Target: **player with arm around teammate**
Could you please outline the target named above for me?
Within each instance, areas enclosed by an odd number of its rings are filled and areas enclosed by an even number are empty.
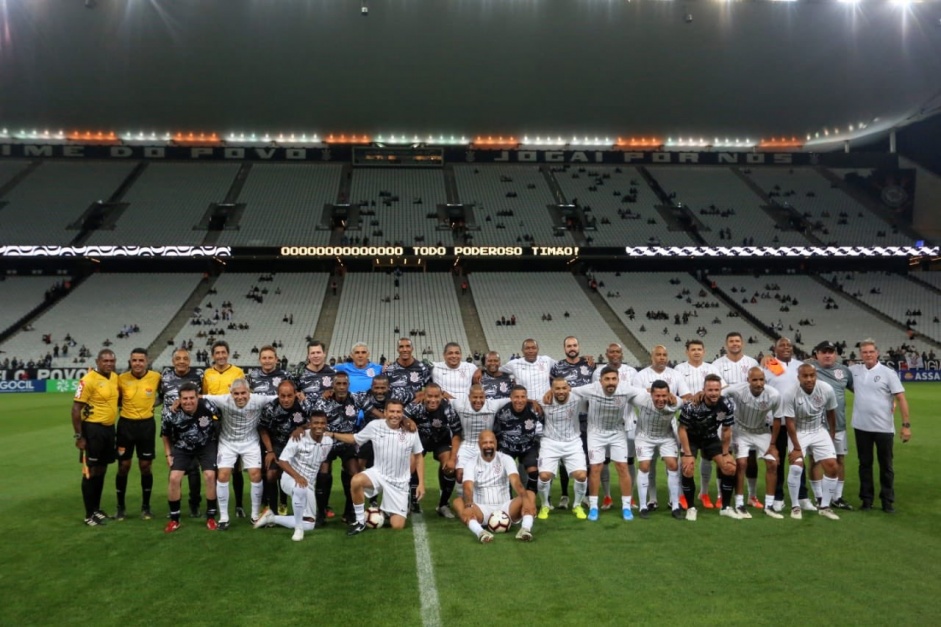
[[[547,519],[550,513],[549,500],[552,479],[559,470],[560,461],[564,464],[575,483],[574,492],[575,499],[572,511],[576,518],[583,520],[588,517],[581,503],[588,491],[586,456],[583,443],[579,415],[579,399],[571,395],[571,387],[564,378],[553,379],[550,398],[544,397],[544,431],[540,444],[538,465],[539,475],[537,487],[542,503],[537,517],[542,520]]]
[[[405,408],[405,415],[416,423],[423,450],[423,456],[430,451],[439,463],[438,475],[439,479],[440,497],[436,511],[439,516],[452,520],[454,516],[449,504],[455,485],[454,455],[452,453],[452,425],[456,424],[459,420],[449,401],[443,398],[443,392],[437,383],[429,383],[425,389],[423,399],[419,402],[410,403]],[[413,482],[417,482],[417,477],[413,474]],[[409,488],[414,490],[415,485]]]
[[[638,514],[640,518],[646,519],[650,516],[647,499],[649,486],[649,473],[652,460],[657,453],[663,460],[668,472],[668,483],[671,512],[674,518],[681,519],[683,515],[679,502],[680,481],[678,471],[676,438],[673,431],[672,424],[676,411],[677,398],[670,391],[668,382],[661,380],[656,380],[651,383],[650,396],[639,396],[630,402],[636,409],[635,445],[638,464],[637,485],[641,508]]]
[[[478,454],[466,465],[462,496],[455,500],[454,509],[457,515],[482,544],[493,541],[493,534],[481,525],[495,512],[503,512],[514,522],[522,519],[521,529],[516,536],[518,540],[528,542],[533,540],[532,530],[535,507],[535,494],[525,489],[520,479],[514,460],[507,455],[497,451],[496,435],[488,429],[480,433],[478,440]],[[511,485],[517,496],[509,500]]]

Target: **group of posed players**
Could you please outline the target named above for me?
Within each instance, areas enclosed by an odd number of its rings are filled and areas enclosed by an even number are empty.
[[[425,486],[425,454],[437,461],[440,495],[435,510],[440,517],[460,519],[483,544],[518,522],[517,540],[532,541],[534,519],[547,520],[553,510],[568,509],[579,519],[597,521],[603,510],[612,509],[608,468],[613,461],[620,487],[620,516],[626,521],[650,518],[658,508],[656,461],[661,458],[666,466],[670,516],[695,522],[700,508],[717,509],[722,516],[738,520],[752,517],[748,507],[777,520],[785,516],[783,459],[791,461],[786,476],[793,519],[810,510],[837,521],[836,509],[852,509],[842,496],[846,430],[844,389],[848,378],[832,344],[820,343],[807,363],[792,359],[790,342],[784,338],[775,345],[776,358],[761,364],[744,354],[742,336],[734,331],[726,337],[723,356],[711,364],[704,361],[705,347],[697,338],[686,343],[686,361],[671,369],[666,347],[655,346],[650,365],[639,371],[624,363],[621,345],[609,344],[603,365],[581,355],[577,338],[565,337],[561,361],[543,355],[534,339],[522,342],[521,356],[504,364],[496,352],[487,353],[482,369],[464,359],[460,345],[447,343],[440,363],[416,360],[408,337],[398,340],[398,358],[383,366],[372,362],[366,344],[353,345],[349,361],[330,367],[323,342],[310,342],[305,366],[292,374],[281,369],[275,348],[261,347],[258,366],[247,373],[229,362],[229,347],[223,340],[213,344],[211,368],[193,368],[188,351],[177,349],[163,374],[150,370],[145,350],[133,350],[127,373],[115,374],[115,353],[104,348],[76,392],[71,418],[84,466],[82,489],[88,526],[106,525],[101,499],[107,465],[118,459],[116,520],[125,519],[128,473],[136,450],[141,476],[143,519],[151,518],[152,461],[156,453],[155,407],[162,403],[159,437],[169,468],[167,534],[181,529],[182,479],[189,477],[189,513],[212,531],[230,529],[230,483],[235,493],[235,516],[243,519],[243,471],[250,480],[250,520],[256,528],[282,526],[293,530],[294,541],[337,516],[329,504],[337,458],[345,501],[341,516],[350,536],[378,526],[404,527],[409,513],[421,513]],[[757,457],[764,461],[766,493],[763,504],[757,493]],[[554,506],[550,497],[552,481],[559,476],[562,496]],[[709,493],[713,466],[717,474],[718,498],[714,504]],[[808,498],[804,473],[806,457],[815,499]],[[202,482],[205,487],[205,511],[200,513]]]

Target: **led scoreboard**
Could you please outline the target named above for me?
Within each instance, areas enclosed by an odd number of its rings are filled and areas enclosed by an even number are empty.
[[[352,166],[365,167],[442,167],[444,163],[444,150],[440,148],[416,147],[409,147],[403,146],[395,147],[353,146]]]

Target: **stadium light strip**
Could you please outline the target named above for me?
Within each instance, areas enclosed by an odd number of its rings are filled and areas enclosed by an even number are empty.
[[[65,246],[0,246],[0,256],[11,257],[86,257],[97,258],[120,257],[159,257],[182,258],[207,257],[232,257],[232,249],[228,247],[196,246],[81,246],[77,247]]]

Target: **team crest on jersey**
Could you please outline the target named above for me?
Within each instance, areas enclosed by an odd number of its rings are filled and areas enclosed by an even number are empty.
[[[366,375],[370,377],[374,377],[375,376],[375,372],[373,368],[368,368],[365,373]]]
[[[508,391],[508,384],[504,382],[501,382],[498,386],[499,392],[504,393]]]
[[[532,420],[528,419],[524,422],[524,426],[525,430],[530,431],[534,429],[534,424]]]
[[[881,377],[877,375],[877,376],[874,377],[874,382],[879,382],[881,379]]]
[[[723,421],[726,419],[727,413],[725,412],[718,412],[717,414],[717,418],[719,421]]]
[[[277,388],[280,384],[282,382],[282,378],[280,377],[273,377],[271,381],[274,388]]]
[[[153,396],[154,392],[155,391],[151,388],[145,388],[145,395],[149,397]]]
[[[587,376],[591,374],[587,365],[582,365],[580,368],[580,372],[582,376]]]
[[[492,465],[492,474],[498,476],[502,474],[503,470],[502,462],[498,458]]]
[[[199,424],[200,428],[204,429],[209,426],[211,421],[208,417],[204,416],[202,416],[199,420]]]
[[[419,383],[420,379],[419,373],[415,372],[411,372],[413,373],[410,373],[409,378],[410,382],[415,383]]]
[[[843,371],[839,369],[835,369],[833,373],[834,378],[838,380],[842,380],[845,376]]]
[[[332,379],[328,376],[326,376],[322,378],[322,386],[326,388],[331,387],[332,385]]]
[[[768,409],[769,405],[770,404],[766,401],[760,401],[758,405],[759,409],[763,411]]]
[[[345,414],[350,417],[354,416],[357,412],[355,407],[351,405],[347,405],[345,408]]]
[[[304,415],[300,412],[294,412],[292,416],[292,419],[295,424],[300,424],[304,422]]]
[[[400,442],[405,442],[407,437],[407,433],[404,431],[400,431],[398,435],[398,438]]]

